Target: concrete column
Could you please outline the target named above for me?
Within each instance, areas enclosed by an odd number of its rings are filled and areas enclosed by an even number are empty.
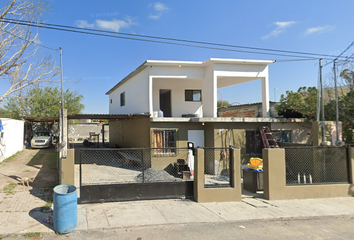
[[[194,161],[194,197],[195,201],[199,202],[200,197],[199,194],[204,188],[204,149],[199,148],[195,148],[194,154],[195,152]]]
[[[59,144],[58,148],[59,154],[59,183],[62,184],[63,176],[63,164],[65,164],[64,160],[67,158],[67,147],[68,143],[67,134],[67,109],[62,109],[64,110],[63,113],[64,117],[62,117],[62,113],[60,109],[59,130],[60,128]]]
[[[263,77],[262,79],[261,77],[262,85],[262,116],[265,117],[270,117],[269,97],[269,82],[268,77]]]
[[[277,148],[271,148],[262,150],[263,160],[263,171],[264,169],[263,178],[263,183],[264,197],[269,200],[282,199],[285,197],[286,178],[285,155],[285,149]]]
[[[203,117],[217,117],[217,77],[215,76],[213,66],[208,66],[206,69],[205,76],[202,83],[202,99]]]
[[[149,90],[148,88],[149,93],[148,94],[149,98],[148,102],[149,106],[149,112],[152,117],[153,113],[153,77],[151,76],[149,76]],[[159,110],[158,108],[157,111]]]

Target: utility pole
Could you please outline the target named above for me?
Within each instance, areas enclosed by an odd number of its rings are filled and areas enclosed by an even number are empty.
[[[334,81],[335,85],[335,99],[336,115],[336,143],[334,144],[338,145],[339,141],[339,115],[338,102],[338,98],[337,81],[336,64],[336,60],[337,62],[336,58],[333,62]]]
[[[61,142],[65,141],[64,140],[63,138],[64,134],[64,103],[63,84],[63,73],[62,56],[62,49],[63,48],[59,47],[60,51],[60,67],[61,83],[61,100],[62,106],[61,111],[62,115],[61,113],[62,119],[61,119],[62,124],[61,129],[62,130],[61,133]]]
[[[322,59],[319,59],[319,73],[320,91],[320,96],[321,102],[320,100],[321,108],[321,124],[322,138],[322,142],[326,141],[325,140],[325,126],[324,122],[325,118],[324,113],[324,105],[323,90],[322,73]]]

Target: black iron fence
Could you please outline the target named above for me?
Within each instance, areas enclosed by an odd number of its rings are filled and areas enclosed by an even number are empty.
[[[192,176],[193,164],[192,160],[193,156],[191,156],[192,152],[186,148],[175,148],[171,149],[163,148],[134,149],[106,148],[99,149],[87,148],[82,148],[79,155],[80,163],[80,186],[116,184],[127,183],[144,183],[167,182],[175,182],[191,180]]]
[[[231,166],[233,155],[232,148],[204,148],[204,164],[205,168],[204,173],[205,173],[204,186],[208,188],[215,187],[231,187],[231,170],[232,166]]]
[[[347,183],[349,182],[348,166],[348,152],[346,147],[287,147],[285,150],[286,172],[286,181],[287,185],[302,184],[324,184]]]

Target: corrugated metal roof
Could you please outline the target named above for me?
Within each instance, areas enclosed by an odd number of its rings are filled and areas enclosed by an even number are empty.
[[[151,116],[148,114],[77,114],[73,115],[68,115],[68,119],[131,119],[144,118],[148,118]],[[38,117],[24,116],[23,119],[26,120],[33,122],[57,122],[59,121],[59,117]]]

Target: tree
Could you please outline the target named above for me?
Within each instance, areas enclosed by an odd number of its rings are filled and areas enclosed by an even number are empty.
[[[13,0],[9,1],[1,1],[0,7],[0,78],[1,88],[5,90],[2,96],[0,94],[0,104],[6,97],[13,96],[19,97],[18,93],[34,84],[49,82],[53,82],[53,77],[58,74],[58,70],[53,61],[49,55],[39,56],[38,47],[38,32],[33,32],[33,27],[29,26],[21,25],[18,21],[38,22],[40,17],[43,12],[49,10],[48,4],[44,1],[38,0]]]
[[[32,88],[25,92],[25,94],[21,96],[21,98],[14,97],[10,97],[6,103],[4,107],[4,113],[11,113],[15,118],[20,119],[24,116],[41,117],[58,117],[61,106],[61,93],[57,87],[46,87],[44,88]],[[83,109],[84,109],[84,105],[80,103],[84,97],[75,91],[73,92],[68,89],[64,93],[64,106],[67,110],[68,115],[76,114],[80,114]]]
[[[316,87],[304,87],[299,88],[296,92],[290,91],[286,91],[286,97],[283,93],[280,98],[280,104],[275,106],[276,110],[281,114],[290,110],[297,113],[301,113],[305,117],[312,120],[316,120],[317,98],[317,91]]]
[[[217,102],[217,106],[218,108],[223,107],[227,107],[231,104],[227,101],[225,100],[221,101],[223,100],[218,100]]]

